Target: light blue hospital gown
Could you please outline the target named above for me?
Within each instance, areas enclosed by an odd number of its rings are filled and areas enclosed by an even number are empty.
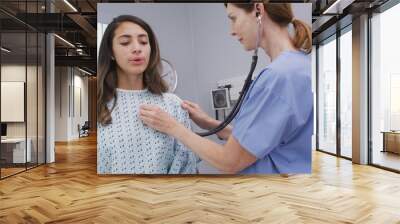
[[[197,156],[174,138],[153,129],[144,124],[138,115],[140,104],[149,104],[158,105],[186,127],[190,129],[190,121],[187,111],[183,110],[180,105],[180,100],[176,95],[168,93],[161,95],[152,94],[149,90],[129,90],[117,89],[117,99],[115,108],[111,111],[112,123],[105,126],[98,124],[98,147],[97,168],[99,174],[193,174],[197,172]],[[113,101],[107,103],[110,109]]]

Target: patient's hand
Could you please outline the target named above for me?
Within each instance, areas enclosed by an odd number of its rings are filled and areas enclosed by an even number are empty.
[[[214,119],[209,116],[201,109],[199,105],[190,101],[186,100],[185,100],[181,103],[181,107],[189,112],[189,115],[192,120],[200,127],[204,129],[211,129],[213,128],[212,124]]]
[[[141,105],[140,107],[139,116],[145,124],[154,129],[172,136],[174,136],[176,129],[182,125],[177,121],[170,115],[165,111],[163,110],[158,106],[154,105]]]

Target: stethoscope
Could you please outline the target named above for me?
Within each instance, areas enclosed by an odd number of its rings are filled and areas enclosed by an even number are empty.
[[[241,107],[245,97],[249,89],[250,85],[252,81],[252,76],[254,71],[257,64],[258,56],[258,51],[261,32],[261,21],[262,15],[261,17],[260,12],[256,12],[258,26],[256,42],[256,47],[253,54],[252,59],[251,67],[244,84],[240,93],[239,99],[238,100],[234,107],[224,121],[219,125],[215,128],[206,132],[201,133],[197,133],[198,135],[203,137],[207,136],[212,135],[222,130],[228,125],[230,124],[240,110]]]

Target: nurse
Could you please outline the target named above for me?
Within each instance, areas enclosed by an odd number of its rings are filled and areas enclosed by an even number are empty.
[[[166,112],[154,105],[142,105],[139,114],[143,122],[154,129],[172,136],[183,143],[205,161],[224,173],[266,174],[275,173],[285,174],[292,173],[311,173],[311,140],[313,128],[313,96],[311,90],[311,60],[309,54],[312,48],[310,27],[303,22],[293,17],[291,5],[287,3],[265,3],[247,3],[243,4],[231,3],[225,4],[228,17],[231,22],[231,34],[238,39],[246,51],[255,50],[258,30],[260,28],[260,46],[270,58],[271,62],[253,81],[241,108],[232,125],[217,133],[219,137],[226,139],[226,143],[222,145],[201,137],[186,128]],[[185,100],[181,106],[188,111],[191,119],[200,127],[206,129],[211,129],[217,126],[220,122],[210,117],[196,104]],[[294,36],[290,35],[288,27],[291,23],[294,28]]]

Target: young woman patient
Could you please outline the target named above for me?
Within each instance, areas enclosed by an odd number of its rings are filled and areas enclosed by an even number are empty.
[[[197,172],[197,157],[181,143],[174,138],[150,128],[141,121],[138,116],[138,109],[141,104],[152,104],[160,106],[187,127],[190,128],[189,114],[181,108],[179,98],[173,94],[167,92],[168,88],[161,78],[160,74],[161,70],[160,53],[157,40],[150,26],[140,18],[128,15],[122,15],[114,19],[108,26],[103,36],[100,46],[98,64],[99,68],[98,87],[98,139],[97,170],[99,174],[192,174]]]

